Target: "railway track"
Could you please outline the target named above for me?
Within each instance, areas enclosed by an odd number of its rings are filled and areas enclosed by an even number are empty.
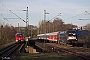
[[[11,59],[11,57],[20,53],[22,49],[25,44],[26,43],[18,43],[20,44],[16,43],[18,44],[14,44],[1,50],[0,51],[0,59],[3,59],[1,60],[6,59]]]
[[[78,47],[74,47],[63,45],[58,44],[54,43],[47,43],[35,42],[37,46],[41,48],[45,51],[49,53],[53,52],[57,53],[62,52],[67,53],[71,55],[75,56],[84,60],[90,60],[90,49],[88,48]]]
[[[58,50],[61,49],[61,51],[65,52],[70,54],[81,58],[85,60],[90,60],[90,49],[89,48],[77,47],[64,46],[60,46],[56,44],[49,44],[50,46],[54,46],[54,49]]]

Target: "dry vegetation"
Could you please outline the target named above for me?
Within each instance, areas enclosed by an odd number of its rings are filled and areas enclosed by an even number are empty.
[[[3,26],[2,24],[0,27],[0,46],[4,44],[5,44],[15,41],[15,36],[16,30],[13,26],[5,25]]]
[[[52,22],[49,20],[48,21],[44,20],[40,21],[39,24],[38,30],[38,34],[45,33],[45,29],[46,31],[46,33],[58,31],[63,31],[69,29],[71,29],[77,27],[76,25],[70,24],[66,24],[62,21],[63,20],[59,18],[55,18]]]

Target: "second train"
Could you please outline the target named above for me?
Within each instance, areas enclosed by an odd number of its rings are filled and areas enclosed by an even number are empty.
[[[55,42],[60,43],[58,42],[71,43],[77,43],[78,39],[77,38],[77,34],[75,30],[65,30],[67,31],[62,31],[49,33],[43,34],[38,34],[37,37],[38,40],[46,40],[50,42]]]

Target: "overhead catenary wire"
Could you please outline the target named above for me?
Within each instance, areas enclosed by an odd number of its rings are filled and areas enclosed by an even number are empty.
[[[4,8],[5,8],[17,17],[21,20],[25,22],[26,24],[26,21],[24,20],[16,14],[9,9],[5,6],[4,5],[1,1],[0,2]]]
[[[10,10],[8,10],[20,19],[26,23],[26,21],[21,18],[20,17]]]
[[[10,23],[10,25],[14,26],[14,24],[7,19],[4,19],[4,16],[1,14],[0,14],[2,18]]]
[[[86,14],[90,14],[90,12],[89,11],[85,11]],[[86,20],[90,20],[90,19],[78,19],[80,20],[84,20],[82,21]]]
[[[2,2],[0,0],[1,5],[8,10],[8,8],[4,6]]]
[[[66,20],[79,16],[85,14],[83,13],[76,15],[69,18],[64,19]]]

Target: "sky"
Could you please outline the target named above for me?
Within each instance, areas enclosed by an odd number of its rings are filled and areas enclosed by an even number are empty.
[[[0,0],[0,23],[4,24],[8,24],[7,23],[12,25],[14,26],[18,26],[18,22],[20,26],[25,26],[26,24],[26,23],[19,19],[18,18],[17,15],[18,16],[23,19],[24,20],[26,20],[26,11],[22,11],[25,10],[26,10],[27,6],[28,8],[28,12],[29,24],[33,25],[38,26],[39,22],[44,19],[44,10],[47,10],[45,11],[49,13],[50,14],[46,14],[46,20],[48,20],[53,21],[53,17],[54,18],[58,17],[62,19],[62,21],[66,24],[71,24],[79,26],[85,26],[85,25],[90,23],[90,20],[78,20],[81,19],[90,19],[90,13],[89,15],[90,11],[90,0]],[[10,18],[16,18],[14,19],[8,19]],[[14,15],[14,13],[13,15],[14,12],[17,16]],[[3,18],[8,18],[7,20]],[[13,13],[11,13],[10,10],[13,12]],[[84,12],[86,11],[89,13]],[[57,15],[60,14],[59,16]]]

